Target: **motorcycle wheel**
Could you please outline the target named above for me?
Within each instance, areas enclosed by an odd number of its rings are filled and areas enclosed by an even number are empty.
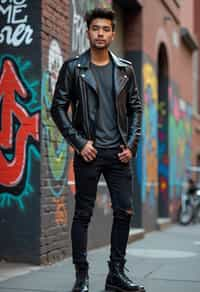
[[[187,225],[192,221],[193,217],[193,209],[191,205],[186,205],[186,207],[184,211],[181,208],[179,215],[179,220],[180,224],[185,225]]]

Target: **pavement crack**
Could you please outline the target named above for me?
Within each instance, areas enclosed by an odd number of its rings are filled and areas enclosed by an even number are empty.
[[[145,275],[144,278],[148,278],[149,276],[150,275],[157,271],[158,270],[166,264],[161,264],[154,269]]]

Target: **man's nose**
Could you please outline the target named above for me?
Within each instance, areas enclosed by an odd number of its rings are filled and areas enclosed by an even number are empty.
[[[99,29],[98,31],[98,35],[103,35],[103,29]]]

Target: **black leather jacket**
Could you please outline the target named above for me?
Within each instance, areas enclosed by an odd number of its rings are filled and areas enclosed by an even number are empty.
[[[56,86],[51,109],[52,117],[62,134],[73,147],[79,151],[84,147],[88,140],[95,140],[95,119],[97,107],[97,100],[98,88],[92,72],[90,68],[90,49],[81,55],[67,61],[63,65],[60,71]],[[114,64],[114,87],[117,116],[117,125],[123,141],[125,145],[131,149],[135,155],[138,142],[141,135],[142,111],[142,101],[138,93],[135,75],[133,68],[130,62],[117,57],[111,52],[109,52]],[[72,115],[70,119],[68,110],[71,104]]]

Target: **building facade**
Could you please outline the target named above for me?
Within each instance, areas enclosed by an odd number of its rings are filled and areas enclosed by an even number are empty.
[[[192,151],[193,155],[192,157],[193,165],[195,165],[200,166],[200,74],[200,60],[199,51],[197,51],[194,55],[193,61],[194,67],[194,73],[193,78],[194,82],[194,86],[193,107],[193,124]],[[200,44],[200,21],[198,16],[198,12],[200,9],[200,5],[199,1],[195,0],[194,3],[194,20],[193,18],[194,31],[198,41],[198,44]],[[200,174],[198,179],[200,180]]]
[[[143,131],[137,158],[132,161],[134,193],[133,192],[135,214],[131,225],[150,231],[157,228],[158,218],[169,218],[176,220],[180,199],[181,186],[188,166],[200,164],[200,120],[198,71],[200,66],[198,54],[198,41],[200,37],[200,26],[198,18],[199,1],[157,0],[153,1],[135,0],[84,0],[80,1],[72,0],[53,1],[47,0],[36,0],[31,6],[28,0],[14,0],[10,1],[0,0],[0,15],[3,22],[0,26],[0,202],[0,258],[17,261],[26,261],[38,264],[57,261],[71,254],[70,241],[70,229],[73,211],[75,190],[73,171],[73,151],[59,133],[52,120],[49,112],[58,72],[64,60],[80,53],[88,48],[84,15],[86,11],[95,7],[113,7],[117,14],[117,35],[111,49],[119,55],[132,61],[136,72],[138,85],[144,102]],[[98,188],[95,212],[89,231],[89,247],[93,248],[109,242],[109,235],[112,219],[112,213],[109,194],[102,177]]]

